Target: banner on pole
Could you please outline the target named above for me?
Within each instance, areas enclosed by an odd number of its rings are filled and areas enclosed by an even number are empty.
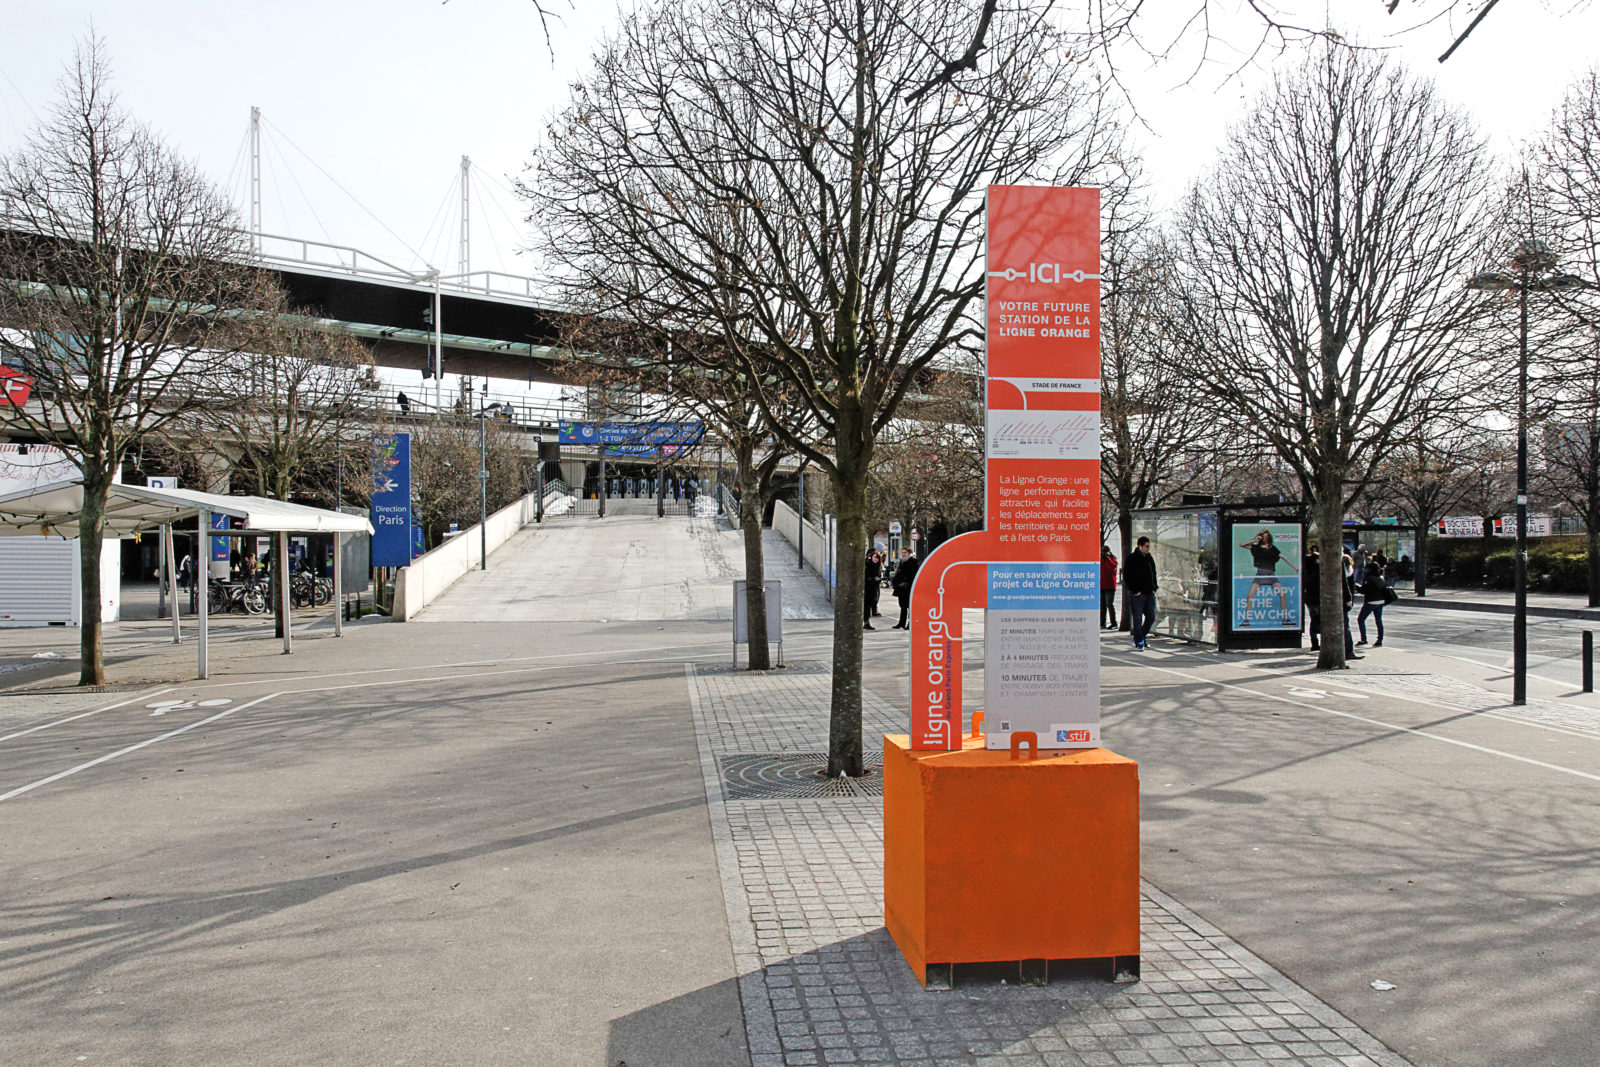
[[[410,434],[402,432],[381,436],[375,440],[373,469],[374,485],[371,501],[371,521],[374,529],[371,545],[371,564],[376,567],[402,567],[410,564],[412,536]]]

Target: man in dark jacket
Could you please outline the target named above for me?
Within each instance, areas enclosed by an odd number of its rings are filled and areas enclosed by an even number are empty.
[[[919,559],[911,554],[910,549],[902,549],[902,556],[892,578],[892,590],[900,605],[900,619],[893,628],[909,630],[909,607],[913,582],[920,563]]]
[[[1155,618],[1155,595],[1158,587],[1156,567],[1152,557],[1150,538],[1142,535],[1123,567],[1125,585],[1129,593],[1128,611],[1131,617],[1132,636],[1135,649],[1147,648],[1147,637]]]

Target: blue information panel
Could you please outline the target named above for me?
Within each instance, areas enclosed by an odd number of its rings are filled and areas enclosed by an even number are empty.
[[[210,561],[226,564],[230,562],[230,539],[226,537],[211,537]],[[211,529],[225,530],[230,528],[230,516],[213,513],[211,517]]]
[[[376,567],[402,567],[408,565],[412,557],[410,433],[394,433],[375,440],[373,470],[374,486],[371,502],[371,520],[374,530],[371,542],[371,564]]]

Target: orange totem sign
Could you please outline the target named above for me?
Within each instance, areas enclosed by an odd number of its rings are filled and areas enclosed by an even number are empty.
[[[1094,189],[992,185],[987,202],[986,528],[945,541],[918,568],[911,597],[911,748],[955,750],[961,746],[962,608],[985,608],[985,730],[988,748],[1009,748],[1012,732],[1033,731],[1041,748],[1099,747],[1098,628],[1099,592],[1099,193]]]

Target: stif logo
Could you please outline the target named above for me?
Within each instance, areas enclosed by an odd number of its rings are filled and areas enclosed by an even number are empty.
[[[1069,743],[1074,742],[1087,742],[1091,740],[1091,732],[1086,729],[1074,729],[1070,730],[1056,730],[1056,741]]]

